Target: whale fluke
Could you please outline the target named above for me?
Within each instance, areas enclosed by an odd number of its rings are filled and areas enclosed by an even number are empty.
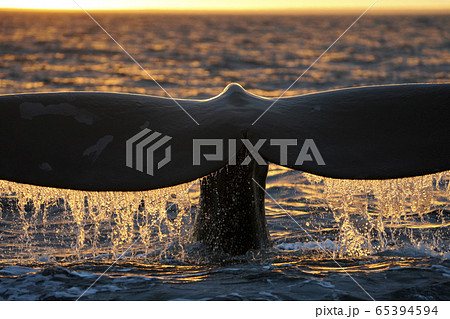
[[[380,86],[345,89],[280,99],[256,124],[252,125],[255,119],[270,106],[273,100],[248,93],[239,85],[233,84],[217,97],[206,100],[177,100],[201,125],[196,125],[169,99],[144,95],[90,92],[40,93],[6,95],[0,96],[0,179],[43,186],[98,191],[133,191],[154,189],[184,183],[209,174],[225,166],[233,154],[224,144],[223,156],[210,161],[201,155],[199,164],[193,163],[193,139],[208,139],[235,140],[237,151],[244,145],[241,139],[248,138],[254,146],[260,139],[268,140],[258,151],[265,160],[295,169],[323,176],[351,179],[384,179],[428,174],[450,169],[450,127],[448,121],[450,117],[450,84],[419,84]],[[139,154],[149,150],[145,146],[153,139],[160,139],[153,149],[165,143],[171,148],[156,155],[155,162],[166,161],[150,175],[143,162],[133,167]],[[323,160],[318,162],[313,153],[308,160],[297,161],[303,142],[312,139]],[[287,146],[287,159],[280,158],[280,146],[270,144],[273,139],[296,139],[299,143]],[[133,159],[127,158],[127,151],[133,152]]]
[[[319,162],[310,149],[311,159],[303,162],[297,160],[303,144],[288,147],[286,161],[281,163],[279,148],[263,145],[260,152],[266,160],[291,168],[326,177],[346,179],[387,179],[416,176],[434,173],[450,169],[450,90],[450,84],[413,84],[407,85],[374,86],[331,91],[282,99],[259,120],[249,132],[249,137],[254,141],[261,139],[297,139],[301,140],[312,139],[323,160]]]
[[[6,95],[0,96],[0,148],[2,152],[0,159],[0,179],[42,186],[95,191],[134,191],[155,189],[191,181],[214,171],[226,164],[226,159],[219,161],[205,161],[200,165],[192,166],[192,138],[206,138],[211,135],[217,138],[240,138],[240,132],[229,125],[227,130],[223,130],[224,125],[231,120],[226,118],[227,112],[221,112],[224,118],[218,117],[211,101],[177,100],[203,125],[199,126],[185,116],[170,99],[142,95],[92,92],[65,92],[63,93],[41,93]],[[150,132],[170,137],[171,161],[152,176],[127,166],[126,150],[128,139],[135,149],[139,141],[133,144],[131,139],[146,129]]]

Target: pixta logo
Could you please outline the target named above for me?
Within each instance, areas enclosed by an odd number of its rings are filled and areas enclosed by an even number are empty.
[[[201,166],[202,158],[207,161],[222,161],[226,158],[229,165],[249,165],[252,159],[256,161],[258,165],[268,165],[259,152],[262,146],[268,143],[270,147],[275,147],[279,153],[279,165],[288,165],[288,147],[294,147],[301,146],[297,156],[295,158],[295,164],[300,166],[309,161],[315,161],[317,165],[326,165],[313,139],[305,139],[300,145],[298,139],[259,139],[254,143],[247,139],[192,139],[192,166]],[[153,176],[156,169],[160,169],[171,161],[171,145],[166,146],[164,150],[164,156],[161,160],[161,152],[157,153],[158,150],[170,141],[172,137],[164,135],[160,133],[146,128],[126,141],[126,166]],[[238,163],[236,157],[238,141],[247,149],[249,154],[243,161]],[[155,161],[155,154],[157,154],[159,161]],[[228,152],[228,156],[225,155],[225,148]],[[211,147],[215,149],[211,154]],[[205,152],[205,149],[210,150]]]
[[[153,132],[149,129],[146,128],[135,135],[126,141],[126,166],[133,168],[144,173],[144,167],[146,168],[145,173],[152,176],[154,175],[155,168],[160,169],[171,161],[171,147],[170,145],[165,148],[164,158],[157,163],[154,163],[154,153],[172,139],[172,137],[164,135],[158,132]]]

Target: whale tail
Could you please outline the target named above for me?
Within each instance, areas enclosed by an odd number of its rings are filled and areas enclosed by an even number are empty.
[[[280,99],[271,107],[274,100],[250,94],[237,85],[232,85],[222,94],[209,100],[177,100],[198,122],[198,126],[185,115],[172,100],[144,95],[84,92],[20,94],[0,96],[0,179],[43,186],[98,191],[131,191],[155,189],[187,182],[211,173],[225,166],[233,156],[231,148],[225,148],[221,154],[209,149],[206,157],[193,147],[193,140],[233,140],[235,150],[251,144],[265,160],[288,167],[327,177],[351,179],[385,179],[428,174],[450,169],[450,106],[450,84],[411,84],[345,89]],[[283,148],[287,151],[283,157],[279,152]],[[270,109],[255,123],[256,119],[269,108]]]
[[[377,86],[338,90],[282,99],[255,124],[250,135],[252,140],[269,139],[297,139],[310,142],[289,146],[284,162],[280,157],[280,149],[266,144],[259,151],[266,160],[291,168],[327,177],[347,179],[389,179],[422,175],[450,170],[450,162],[450,84],[414,84],[405,85]]]

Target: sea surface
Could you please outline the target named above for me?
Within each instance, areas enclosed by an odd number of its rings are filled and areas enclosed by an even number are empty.
[[[242,256],[229,256],[190,242],[189,236],[198,203],[199,181],[162,190],[134,193],[94,193],[53,189],[0,181],[0,300],[372,300],[450,300],[450,202],[449,173],[404,179],[380,181],[352,181],[324,179],[271,164],[266,188],[277,202],[266,198],[266,213],[273,249],[251,251]],[[172,96],[179,98],[209,98],[220,93],[229,82],[238,82],[251,92],[268,97],[278,97],[355,20],[357,16],[231,15],[110,14],[97,12],[92,15]],[[137,93],[164,96],[164,92],[84,13],[54,13],[0,11],[0,94],[69,91],[104,91]],[[287,92],[287,96],[332,89],[368,85],[404,83],[442,83],[450,81],[450,15],[422,16],[368,15],[357,23]]]

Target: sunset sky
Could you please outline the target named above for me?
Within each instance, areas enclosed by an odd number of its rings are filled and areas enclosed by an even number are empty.
[[[228,0],[224,1],[206,0],[76,0],[83,8],[88,10],[99,9],[177,9],[209,10],[221,10],[226,9],[230,10],[249,9],[257,10],[272,9],[296,9],[300,10],[329,9],[365,9],[375,0],[263,0]],[[380,10],[400,9],[405,10],[450,10],[450,0],[379,0],[373,9]],[[72,9],[79,10],[79,7],[71,0],[0,0],[0,8],[48,9]]]

